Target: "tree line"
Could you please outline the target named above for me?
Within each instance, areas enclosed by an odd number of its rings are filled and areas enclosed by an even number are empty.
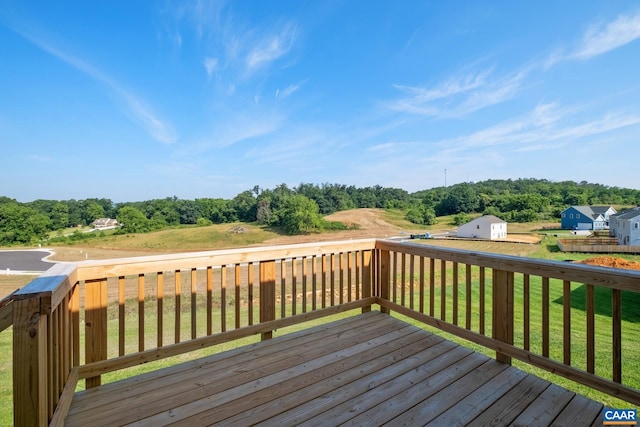
[[[38,200],[24,203],[5,197],[0,197],[0,245],[31,244],[51,238],[71,227],[87,226],[99,218],[116,218],[121,225],[116,233],[130,233],[145,232],[183,225],[203,225],[238,222],[256,222],[292,234],[347,228],[344,224],[326,221],[323,217],[338,211],[358,208],[379,208],[404,210],[407,220],[420,225],[434,224],[438,216],[454,215],[454,223],[466,222],[468,214],[492,214],[510,222],[524,222],[559,219],[561,211],[572,205],[598,205],[637,206],[640,201],[640,190],[573,181],[553,182],[541,179],[518,179],[514,180],[490,180],[474,183],[463,183],[410,193],[402,189],[377,186],[362,188],[337,184],[315,184],[303,183],[291,188],[284,183],[272,189],[263,189],[258,186],[240,193],[231,199],[214,198],[182,199],[172,197],[135,202],[116,203],[104,198],[93,198],[82,200]],[[66,239],[82,238],[82,233],[75,233]]]

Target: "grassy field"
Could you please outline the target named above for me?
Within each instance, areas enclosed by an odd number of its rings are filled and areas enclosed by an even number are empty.
[[[53,248],[56,253],[54,259],[61,261],[79,261],[85,259],[114,258],[161,253],[182,252],[261,245],[276,241],[280,243],[292,243],[296,241],[295,237],[284,237],[269,229],[252,224],[223,224],[203,227],[188,227],[134,235],[109,235],[99,238]],[[423,244],[552,260],[582,260],[594,256],[590,254],[565,254],[558,251],[554,234],[564,232],[550,229],[540,233],[545,235],[539,244],[527,244],[448,240],[421,240]],[[4,396],[11,395],[12,337],[10,329],[0,334],[0,393]],[[610,364],[609,346],[607,341],[610,328],[610,315],[603,308],[596,316],[596,329],[604,332],[598,339],[596,360],[604,375]],[[624,336],[640,336],[640,301],[635,296],[624,296]],[[635,341],[625,339],[625,358],[625,382],[629,381],[640,388],[640,365],[634,351]],[[394,210],[388,211],[376,210],[379,219],[389,224],[392,231],[415,229],[416,226],[407,222],[402,211]],[[513,362],[516,366],[613,405],[622,404],[614,399],[591,393],[585,388],[567,381],[549,378],[550,374],[529,367],[518,362]],[[0,297],[28,283],[34,277],[26,276],[0,276]],[[356,231],[346,231],[301,237],[317,240],[334,240],[363,237],[367,232],[367,228]],[[12,425],[12,399],[5,398],[0,400],[0,425]],[[575,284],[572,293],[572,315],[581,320],[585,309],[580,306],[581,287]],[[509,225],[509,232],[532,233],[552,225],[545,223]],[[454,229],[450,217],[439,218],[438,224],[424,228],[427,232]],[[247,339],[240,343],[236,342],[220,346],[189,356],[194,357],[252,342],[256,339]],[[552,322],[554,329],[551,334],[553,351],[559,351],[562,332],[556,328],[559,322]],[[182,356],[146,366],[141,369],[152,369],[186,359]],[[582,336],[586,330],[585,322],[576,321],[572,325],[576,336]],[[610,294],[597,293],[598,305],[607,306],[610,300]],[[553,286],[551,296],[552,302],[561,296],[561,290]],[[640,255],[621,255],[618,257],[633,261],[640,261]],[[516,319],[522,320],[522,304],[516,304]],[[561,312],[561,304],[553,304],[552,317]],[[576,361],[584,358],[576,339]],[[106,380],[114,380],[130,372],[111,374]],[[532,285],[532,298],[539,298],[539,288]],[[531,312],[532,324],[540,318],[540,312]],[[116,339],[117,328],[109,328],[112,340]],[[516,341],[522,339],[522,331],[516,331]],[[240,226],[244,228],[242,233],[230,232]],[[154,325],[154,318],[148,318],[149,325]],[[477,289],[472,298],[477,303]],[[183,327],[188,328],[188,321],[184,321]],[[515,298],[522,298],[521,291]],[[148,336],[154,336],[151,328]],[[134,331],[135,324],[129,330]],[[460,298],[465,297],[462,291]]]

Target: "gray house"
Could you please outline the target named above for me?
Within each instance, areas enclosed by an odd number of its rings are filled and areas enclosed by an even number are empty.
[[[636,246],[640,245],[640,208],[637,207],[611,216],[610,219],[610,235],[617,238],[619,245],[631,245]]]

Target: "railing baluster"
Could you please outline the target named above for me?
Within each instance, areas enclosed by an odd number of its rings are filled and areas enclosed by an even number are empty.
[[[398,252],[392,252],[391,255],[392,259],[393,259],[391,284],[392,288],[391,296],[393,302],[398,302],[398,294],[397,290],[398,286],[397,284],[398,268]]]
[[[355,271],[355,296],[356,300],[359,300],[362,294],[361,288],[362,284],[361,276],[362,272],[362,251],[357,251],[354,253]]]
[[[373,255],[372,251],[361,251],[362,271],[362,298],[369,298],[375,294],[374,287],[374,279],[375,275],[373,271]],[[362,308],[362,312],[371,312],[371,305],[367,305]]]
[[[526,350],[530,350],[530,277],[528,274],[524,274],[523,277],[523,348]]]
[[[345,253],[342,252],[338,253],[338,270],[339,276],[338,274],[339,280],[339,304],[343,304],[344,302],[344,292],[345,294],[344,285],[344,254]]]
[[[174,273],[174,286],[175,284],[174,293],[175,308],[174,311],[175,315],[174,324],[174,342],[177,343],[181,342],[181,270],[175,270]]]
[[[425,268],[424,257],[419,257],[419,312],[424,314],[424,304],[425,300],[424,296],[425,290],[425,280],[424,276],[425,272]]]
[[[549,326],[550,328],[549,319],[549,277],[543,277],[542,280],[542,355],[545,357],[549,357]]]
[[[195,339],[197,335],[197,320],[196,316],[197,312],[197,270],[194,268],[192,268],[190,277],[191,291],[190,298],[191,296],[191,339]]]
[[[241,282],[241,268],[240,264],[236,263],[234,267],[235,275],[234,274],[235,282],[234,280],[235,286],[234,288],[235,290],[234,312],[235,316],[235,329],[240,328],[241,324],[241,317],[240,319],[241,311],[241,302],[240,304],[241,298],[240,288]]]
[[[465,326],[467,330],[471,330],[472,304],[471,295],[472,297],[472,270],[471,265],[465,263],[465,285],[466,283],[465,292]]]
[[[157,347],[160,348],[163,346],[163,337],[164,333],[163,329],[164,319],[163,321],[164,309],[163,305],[164,297],[164,277],[163,272],[158,272],[156,276],[157,296]]]
[[[213,335],[213,269],[211,265],[206,268],[206,292],[207,330],[207,335]]]
[[[317,296],[318,298],[317,291],[317,256],[313,255],[311,259],[311,263],[312,285],[312,296],[313,294],[312,303],[312,311],[315,311],[317,307]]]
[[[406,283],[407,285],[406,278],[406,255],[405,253],[401,253],[401,278],[400,282],[401,290],[401,300],[400,304],[403,306],[406,306]]]
[[[73,286],[71,300],[72,344],[72,351],[73,355],[72,366],[76,367],[80,365],[80,315],[79,311],[80,303],[79,292],[80,294],[80,288],[77,284]]]
[[[430,268],[429,287],[430,290],[429,295],[429,315],[434,318],[435,312],[435,258],[429,258],[430,263],[429,270]]]
[[[567,365],[571,365],[571,282],[566,280],[563,283],[563,363]]]
[[[389,300],[390,294],[390,287],[391,283],[390,278],[390,267],[391,261],[390,256],[390,252],[382,250],[379,253],[380,258],[379,273],[380,298],[383,299]],[[390,313],[389,309],[385,307],[381,307],[381,313]]]
[[[287,278],[286,271],[286,266],[287,260],[283,258],[280,263],[281,269],[281,289],[280,293],[281,307],[281,318],[286,318],[286,276]]]
[[[144,351],[145,345],[145,274],[139,274],[138,277],[138,339],[139,337],[138,346],[138,351]]]
[[[307,268],[308,261],[307,257],[303,257],[301,263],[302,261],[302,313],[306,313],[307,311],[307,277],[308,273]]]
[[[260,282],[259,295],[260,293],[259,300],[260,307],[259,311],[260,323],[268,321],[275,320],[275,298],[275,283],[276,279],[275,260],[271,261],[263,261],[259,263],[259,278]],[[271,331],[261,333],[261,339],[263,340],[270,339],[274,333]]]
[[[481,266],[479,270],[479,332],[481,335],[485,335],[486,315],[486,274],[485,267]]]
[[[595,372],[595,297],[594,286],[586,283],[586,356],[587,372],[594,374]]]
[[[440,273],[441,277],[440,286],[441,307],[440,308],[440,319],[446,321],[446,260],[441,260],[441,264]]]
[[[118,352],[119,356],[123,356],[125,353],[125,324],[126,320],[125,316],[126,310],[125,287],[125,276],[118,276],[118,317],[119,339]]]
[[[330,305],[331,307],[335,306],[335,261],[334,263],[335,256],[334,254],[330,254],[330,261],[329,265],[330,271]]]
[[[415,272],[415,258],[413,255],[409,255],[409,287],[410,301],[409,305],[412,310],[414,309],[414,294],[415,288],[414,290]]]
[[[353,256],[354,256],[353,252],[348,251],[350,252],[346,252],[347,262],[347,301],[350,302],[352,301],[352,287],[353,283],[352,279],[353,267]]]
[[[329,255],[324,254],[322,255],[321,256],[321,263],[322,275],[321,279],[322,297],[322,302],[321,307],[324,308],[326,307],[326,293],[327,289],[326,285],[327,271],[327,256]]]
[[[254,276],[254,264],[250,261],[247,266],[248,274],[247,272],[248,304],[248,325],[253,325],[254,312],[253,308],[254,300],[253,288]]]
[[[508,344],[513,344],[514,332],[514,274],[511,272],[493,269],[492,282],[492,291],[493,295],[492,302],[492,311],[493,315],[492,330],[493,338]],[[496,351],[496,360],[503,363],[511,364],[511,357]]]
[[[296,316],[297,312],[297,261],[294,257],[291,262],[291,283],[292,289],[291,293],[292,297],[292,301],[291,314]]]
[[[458,326],[459,294],[459,271],[457,262],[453,262],[453,269],[452,286],[453,290],[452,295],[453,303],[452,307],[453,311],[452,316],[453,314],[453,324]]]
[[[227,328],[227,303],[226,299],[227,277],[227,266],[223,264],[220,268],[221,274],[221,298],[220,296],[221,302],[220,301],[221,309],[221,332],[226,332]]]
[[[621,325],[622,316],[621,309],[621,291],[618,289],[612,289],[612,337],[613,373],[612,378],[614,382],[621,383],[622,381],[622,348]]]

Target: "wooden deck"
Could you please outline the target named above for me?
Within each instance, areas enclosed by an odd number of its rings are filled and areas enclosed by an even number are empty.
[[[371,312],[146,374],[76,393],[66,420],[68,426],[129,425],[251,425],[397,425],[571,425],[582,426],[600,423],[602,404],[593,401],[384,314]]]

